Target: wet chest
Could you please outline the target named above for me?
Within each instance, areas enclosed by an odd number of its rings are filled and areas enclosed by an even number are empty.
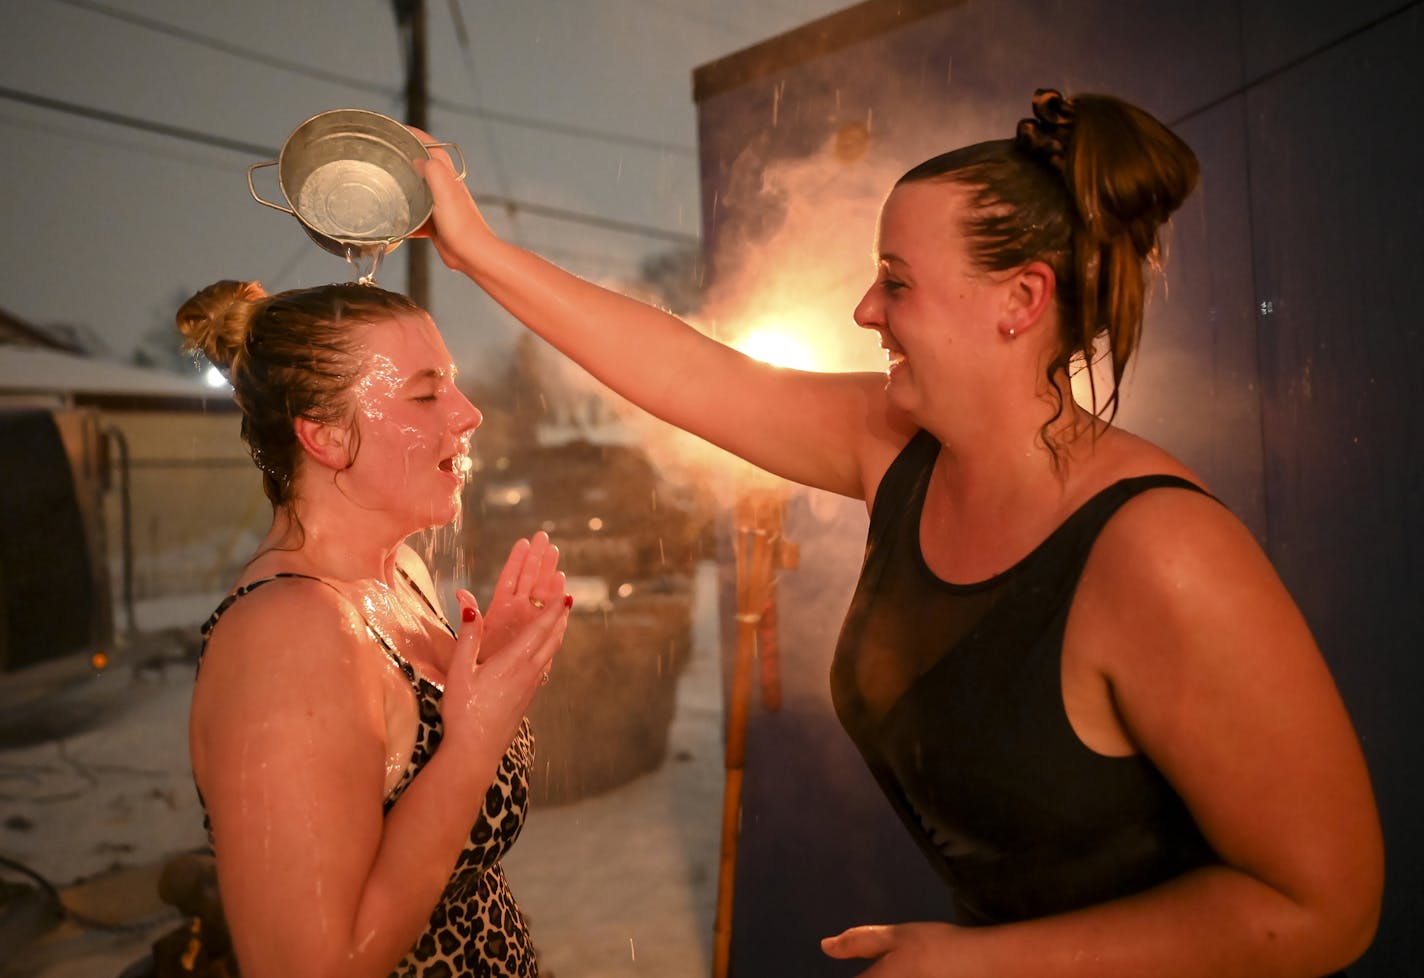
[[[442,689],[454,648],[454,640],[445,621],[418,596],[378,584],[363,586],[351,595],[361,610],[362,616],[376,640],[371,651],[381,674],[385,725],[385,789],[388,795],[401,780],[410,763],[421,735],[422,699],[427,713],[435,708],[431,691]]]

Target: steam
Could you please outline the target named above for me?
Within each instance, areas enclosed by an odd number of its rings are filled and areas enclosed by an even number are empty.
[[[740,154],[714,207],[715,253],[708,258],[713,278],[699,308],[684,317],[691,325],[721,341],[767,361],[814,371],[884,370],[884,358],[874,334],[855,326],[851,313],[875,275],[872,260],[875,223],[886,193],[904,168],[902,161],[877,159],[869,124],[855,121],[833,133],[815,153],[800,159],[766,161],[764,140]],[[550,348],[539,343],[538,366],[550,376],[548,414],[555,427],[599,427],[610,418],[626,430],[630,441],[642,446],[666,478],[708,487],[720,507],[730,506],[739,490],[777,481],[720,450],[648,416],[609,391]],[[629,294],[627,285],[612,282],[611,287]]]

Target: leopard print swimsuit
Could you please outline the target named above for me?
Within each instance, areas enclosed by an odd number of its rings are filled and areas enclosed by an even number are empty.
[[[391,975],[397,978],[538,978],[538,964],[525,919],[514,899],[500,862],[522,829],[528,802],[528,785],[534,757],[534,739],[526,717],[505,754],[445,890],[425,930]],[[419,717],[415,744],[404,772],[383,803],[387,813],[439,747],[442,735],[441,687],[418,675],[373,624],[367,620],[367,630],[410,683],[417,697]],[[306,576],[286,573],[254,581],[229,594],[201,628],[205,643],[219,617],[238,599],[274,579]],[[428,597],[410,582],[430,607],[435,610]]]

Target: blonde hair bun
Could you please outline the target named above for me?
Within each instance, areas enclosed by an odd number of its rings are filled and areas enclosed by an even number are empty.
[[[268,294],[258,281],[222,280],[206,287],[185,301],[176,314],[176,326],[184,341],[184,348],[202,354],[222,371],[227,372],[244,346],[254,317]]]

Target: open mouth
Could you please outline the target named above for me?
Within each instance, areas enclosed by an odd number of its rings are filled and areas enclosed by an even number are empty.
[[[439,463],[439,468],[443,471],[464,478],[468,476],[473,467],[473,462],[468,454],[458,454],[442,459]]]
[[[894,343],[885,332],[881,332],[881,347],[885,353],[887,361],[887,369],[892,369],[904,363],[906,359],[905,352]]]

